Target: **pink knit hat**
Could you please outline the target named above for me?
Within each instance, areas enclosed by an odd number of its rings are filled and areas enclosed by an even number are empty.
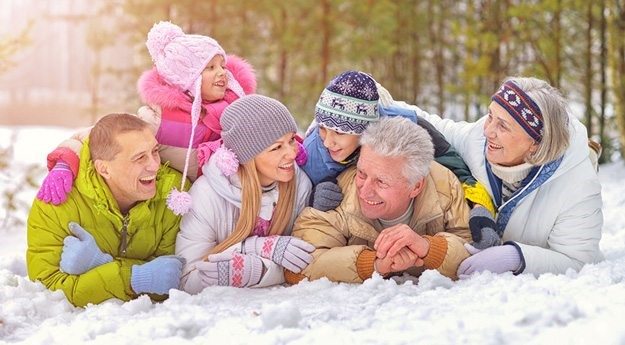
[[[183,191],[187,173],[192,144],[202,105],[201,92],[202,73],[208,63],[215,55],[222,55],[225,63],[226,59],[226,53],[216,40],[208,36],[185,34],[181,28],[170,22],[159,22],[152,27],[148,34],[146,45],[159,75],[168,83],[178,88],[183,92],[189,92],[193,99],[191,111],[191,119],[192,129],[187,152],[183,174],[183,180],[180,191],[173,189],[168,198],[168,206],[177,215],[186,213],[191,207],[191,199],[189,194]],[[228,82],[228,88],[240,97],[245,94],[242,88],[230,72],[226,71]]]

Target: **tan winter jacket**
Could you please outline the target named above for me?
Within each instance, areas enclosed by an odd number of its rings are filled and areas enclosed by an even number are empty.
[[[373,246],[378,235],[383,229],[379,221],[367,219],[361,214],[354,182],[356,168],[352,167],[339,175],[338,182],[344,193],[343,202],[334,210],[324,212],[308,207],[301,214],[294,225],[293,235],[315,245],[317,249],[313,253],[314,259],[300,275],[285,271],[285,280],[293,285],[306,277],[312,280],[325,277],[333,281],[359,283],[371,277],[374,270],[375,253]],[[433,161],[423,191],[415,198],[413,215],[408,225],[418,234],[426,237],[430,242],[429,254],[424,258],[425,266],[408,269],[407,273],[417,276],[425,269],[436,269],[442,274],[455,280],[458,265],[470,255],[463,245],[472,238],[468,228],[469,208],[465,200],[462,187],[456,176],[449,170]]]

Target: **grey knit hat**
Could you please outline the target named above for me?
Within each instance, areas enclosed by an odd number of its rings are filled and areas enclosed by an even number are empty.
[[[241,164],[246,163],[268,147],[281,137],[290,132],[297,132],[297,126],[289,110],[280,101],[261,95],[254,94],[244,96],[235,101],[225,108],[220,119],[222,130],[221,136],[225,147],[234,152]]]

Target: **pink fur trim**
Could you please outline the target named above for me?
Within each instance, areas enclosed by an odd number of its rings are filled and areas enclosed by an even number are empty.
[[[137,82],[137,89],[141,99],[144,104],[155,104],[167,108],[181,108],[190,111],[192,100],[188,95],[177,87],[169,84],[159,75],[155,67],[141,74]],[[246,94],[250,94],[255,93],[257,84],[253,67],[245,60],[235,55],[228,55],[226,68],[227,66]],[[238,98],[233,92],[229,91],[224,99],[230,103]]]
[[[227,58],[226,68],[232,73],[234,77],[239,83],[243,89],[246,94],[251,94],[256,93],[257,81],[256,82],[255,72],[252,65],[245,60],[238,56],[234,55],[228,55]]]
[[[179,107],[190,111],[192,100],[191,98],[178,88],[169,84],[163,79],[159,75],[155,67],[150,70],[144,72],[138,80],[137,85],[139,94],[143,103],[148,104],[155,104],[167,108],[175,108]]]

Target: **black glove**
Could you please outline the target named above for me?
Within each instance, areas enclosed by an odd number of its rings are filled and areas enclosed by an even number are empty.
[[[477,205],[470,211],[469,226],[474,243],[473,241],[472,246],[478,249],[483,249],[501,244],[501,239],[497,231],[498,227],[489,210],[482,206]]]
[[[323,212],[334,209],[339,206],[343,198],[342,190],[335,182],[329,181],[321,182],[314,187],[311,194],[311,199],[310,203],[312,207]]]

